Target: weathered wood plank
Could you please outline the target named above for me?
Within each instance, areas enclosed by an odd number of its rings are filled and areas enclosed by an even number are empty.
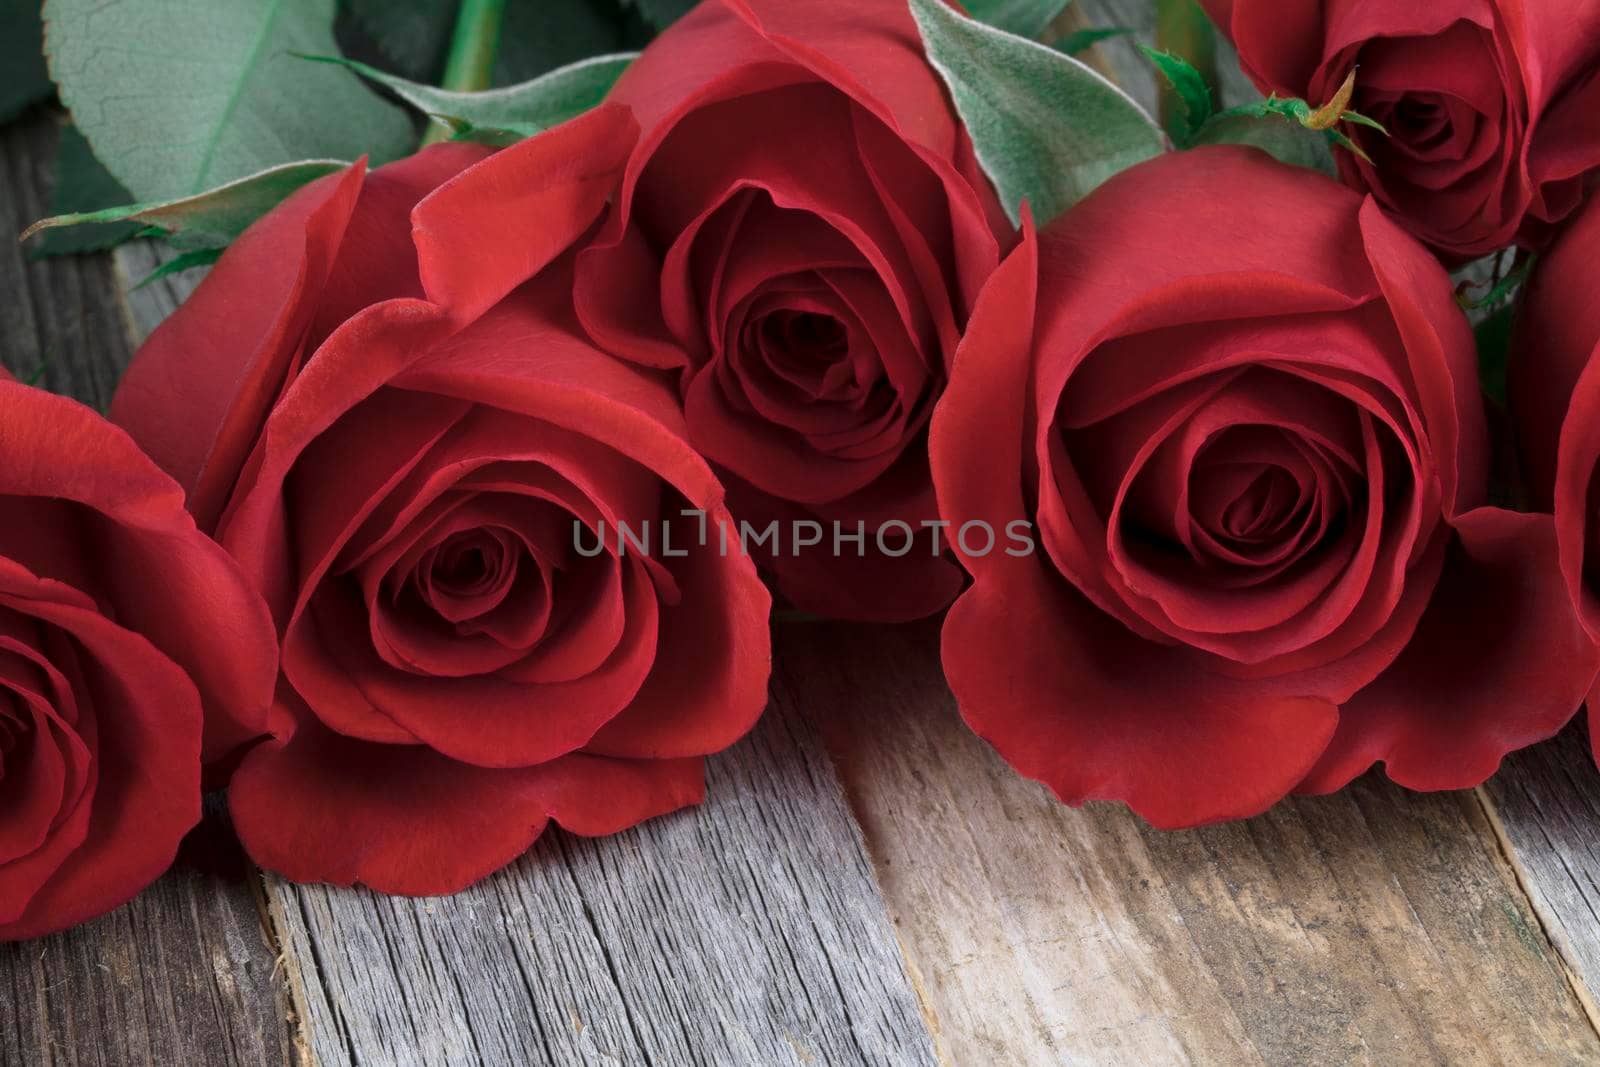
[[[289,1064],[300,1059],[290,1034],[289,1003],[258,905],[259,878],[229,839],[225,820],[215,817],[197,833],[211,853],[202,869],[193,855],[128,905],[76,929],[35,941],[0,946],[0,985],[9,991],[0,998],[0,1063],[114,1067],[139,1064]]]
[[[779,635],[777,692],[816,714],[862,824],[905,950],[938,1025],[939,1052],[950,1063],[1600,1063],[1600,1039],[1568,984],[1567,974],[1497,849],[1475,794],[1410,795],[1373,776],[1335,797],[1294,799],[1251,821],[1173,834],[1153,831],[1118,805],[1066,808],[1038,784],[1022,780],[964,726],[939,675],[936,624],[886,630],[820,624],[788,628]]]
[[[273,913],[314,1049],[322,1064],[599,1063],[931,1064],[931,1042],[860,839],[832,767],[811,730],[795,715],[774,709],[750,738],[711,763],[706,806],[650,822],[616,837],[591,841],[553,830],[519,864],[452,898],[416,900],[267,879]]]
[[[1510,756],[1501,772],[1481,790],[1487,800],[1487,812],[1505,841],[1509,854],[1548,934],[1576,976],[1592,1017],[1600,1019],[1595,1001],[1600,1000],[1600,781],[1583,724],[1576,723],[1555,740]]]
[[[136,346],[144,341],[155,328],[185,300],[204,277],[209,268],[201,267],[149,281],[154,271],[174,257],[175,253],[161,242],[135,241],[118,247],[113,254],[115,273],[122,296],[126,324]]]
[[[54,112],[36,110],[31,116],[0,129],[0,224],[0,290],[7,298],[0,302],[0,362],[25,380],[40,372],[39,384],[104,410],[132,350],[109,256],[71,256],[32,261],[14,238],[31,222],[48,214],[58,119]]]
[[[188,841],[176,869],[133,902],[75,930],[0,950],[0,1063],[86,1065],[209,1063],[288,1064],[294,1059],[286,986],[274,973],[276,960],[259,903],[259,877],[247,866],[219,813],[213,812]],[[30,261],[15,240],[3,240],[0,251],[0,361],[25,378],[42,369],[41,384],[103,409],[134,346],[109,255]],[[47,213],[57,116],[41,111],[0,131],[0,233],[13,234]]]

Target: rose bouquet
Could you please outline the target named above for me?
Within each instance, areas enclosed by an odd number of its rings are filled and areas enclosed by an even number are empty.
[[[1332,792],[1376,765],[1410,789],[1469,788],[1573,718],[1600,673],[1594,572],[1597,208],[1584,205],[1600,174],[1600,7],[1461,0],[1434,6],[1205,0],[1261,96],[1218,109],[1212,72],[1172,50],[1143,49],[1170,88],[1160,122],[1079,55],[1117,30],[1061,31],[1062,0],[714,0],[619,16],[605,40],[534,61],[501,3],[450,4],[433,50],[397,31],[380,6],[291,3],[265,23],[241,0],[204,7],[164,0],[127,25],[79,0],[49,0],[42,49],[76,129],[63,141],[123,204],[66,201],[36,228],[48,253],[156,236],[175,247],[165,271],[210,270],[126,369],[107,418],[14,380],[0,381],[0,791],[0,939],[32,936],[110,909],[161,873],[215,786],[250,857],[284,876],[416,895],[456,891],[512,861],[551,823],[605,835],[703,800],[703,762],[748,732],[765,705],[773,610],[887,623],[943,613],[943,667],[966,721],[1014,767],[1071,803],[1117,799],[1160,828],[1251,816],[1293,792]],[[205,34],[218,50],[222,108],[136,62],[110,73],[93,59],[114,38]],[[165,110],[125,111],[141,93],[174,101]]]

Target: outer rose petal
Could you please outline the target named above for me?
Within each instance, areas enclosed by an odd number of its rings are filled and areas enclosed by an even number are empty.
[[[230,247],[187,301],[157,328],[135,356],[119,384],[111,406],[112,419],[128,430],[156,462],[182,485],[206,529],[211,529],[225,501],[225,495],[293,358],[312,309],[329,276],[366,172],[362,162],[345,171],[310,183],[249,228]],[[240,357],[240,340],[251,346]]]
[[[24,939],[71,926],[122,904],[167,869],[184,834],[198,821],[200,810],[199,745],[200,707],[194,687],[183,671],[143,639],[108,620],[83,600],[23,574],[17,565],[0,561],[0,610],[16,610],[70,634],[82,649],[83,680],[89,691],[82,695],[79,731],[95,756],[95,779],[76,810],[57,831],[57,848],[50,841],[36,854],[0,868],[0,912],[18,903],[4,898],[8,869],[46,862],[55,869],[12,920],[0,924],[0,940]]]
[[[1474,787],[1495,772],[1505,754],[1553,736],[1571,718],[1600,669],[1600,656],[1579,624],[1558,570],[1552,518],[1485,507],[1463,515],[1456,523],[1460,542],[1414,638],[1393,666],[1343,707],[1338,731],[1323,758],[1298,790],[1317,794],[1337,790],[1381,759],[1394,782],[1420,791]]]
[[[1324,35],[1323,4],[1307,0],[1198,0],[1212,20],[1238,47],[1242,67],[1262,92],[1294,97],[1302,96],[1309,81],[1323,57]]]
[[[362,163],[309,184],[256,223],[234,242],[193,295],[153,333],[134,358],[113,399],[111,415],[187,491],[189,508],[203,530],[213,533],[268,412],[313,345],[323,340],[311,328],[320,324],[323,332],[374,299],[421,295],[410,243],[396,240],[391,219],[397,204],[406,211],[429,189],[488,153],[482,145],[440,144],[368,173]],[[241,353],[240,338],[254,345]]]
[[[567,250],[599,216],[621,179],[622,169],[638,137],[638,126],[626,108],[608,103],[540,136],[521,141],[442,185],[418,205],[413,215],[413,232],[427,295],[462,321],[472,321]]]
[[[226,553],[199,532],[183,506],[182,490],[141,452],[127,434],[79,403],[9,381],[0,384],[0,496],[72,501],[105,517],[105,525],[88,528],[101,559],[115,561],[108,568],[64,549],[75,531],[26,524],[26,505],[17,504],[19,524],[0,535],[0,553],[11,543],[55,537],[59,543],[27,546],[56,565],[41,572],[76,586],[111,609],[120,624],[150,640],[163,654],[187,670],[202,694],[206,710],[204,759],[211,764],[265,732],[267,710],[277,669],[277,640],[264,604]]]
[[[1524,467],[1536,506],[1548,510],[1552,503],[1559,439],[1574,432],[1567,416],[1580,378],[1594,361],[1600,338],[1600,301],[1595,300],[1594,250],[1600,242],[1600,201],[1596,201],[1577,218],[1539,264],[1523,294],[1518,315],[1509,372],[1509,396],[1524,454]]]
[[[1198,669],[1182,652],[1142,641],[1045,571],[1035,559],[1025,559],[981,579],[952,608],[943,630],[942,657],[966,722],[1023,774],[1044,782],[1069,804],[1097,798],[1121,800],[1155,827],[1170,829],[1259,814],[1284,797],[1314,764],[1335,730],[1339,711],[1330,701],[1284,696]]]
[[[1258,686],[1201,671],[1184,651],[1146,643],[1094,608],[1035,555],[1019,558],[998,551],[982,557],[962,557],[976,583],[952,608],[943,632],[942,653],[945,669],[966,721],[1023,774],[1045,781],[1066,802],[1120,798],[1155,826],[1176,827],[1256,814],[1283,797],[1315,762],[1333,732],[1338,712],[1329,701],[1263,693]],[[995,412],[1021,412],[1031,368],[1038,243],[1025,219],[1023,244],[996,272],[980,300],[957,358],[955,375],[935,417],[931,448],[942,514],[956,524],[982,519],[998,532],[1025,513],[1020,482],[988,473],[1023,471],[1023,433],[994,431]]]
[[[700,759],[637,761],[575,755],[527,769],[488,770],[460,764],[420,746],[391,746],[351,740],[328,732],[289,694],[275,712],[276,739],[251,751],[234,777],[229,796],[234,825],[253,860],[293,880],[366,885],[381,892],[415,896],[453,894],[514,860],[529,847],[552,818],[577,833],[597,835],[617,832],[646,819],[701,802],[704,789]]]
[[[896,0],[713,0],[703,3],[670,29],[669,48],[651,48],[622,75],[610,98],[633,107],[644,129],[651,130],[712,84],[743,67],[750,70],[753,88],[759,68],[788,63],[807,68],[810,75],[839,87],[917,145],[949,157],[962,135],[937,78],[924,58],[917,30],[908,8]],[[795,75],[764,74],[769,85],[797,80]]]
[[[1445,515],[1450,516],[1478,507],[1486,495],[1489,466],[1489,440],[1479,383],[1476,345],[1468,321],[1454,301],[1448,277],[1416,239],[1412,239],[1369,198],[1364,199],[1359,214],[1362,239],[1403,342],[1434,455],[1454,458],[1455,466],[1440,470]]]

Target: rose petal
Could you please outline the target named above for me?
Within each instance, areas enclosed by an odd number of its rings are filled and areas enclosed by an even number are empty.
[[[366,885],[380,892],[417,896],[455,893],[511,862],[531,845],[551,818],[581,834],[609,834],[703,799],[701,760],[635,761],[576,755],[533,767],[495,771],[463,765],[420,746],[381,745],[342,738],[325,730],[289,696],[274,714],[277,739],[251,751],[235,776],[228,796],[235,826],[252,860],[295,881]]]
[[[121,628],[57,585],[25,574],[14,564],[0,562],[0,613],[9,610],[32,616],[72,636],[83,652],[78,660],[85,690],[75,731],[94,756],[94,782],[41,849],[0,869],[0,903],[25,906],[0,920],[0,940],[22,939],[65,928],[116,907],[155,879],[170,863],[183,836],[200,818],[200,701],[192,683],[182,671],[145,640]],[[37,880],[40,869],[51,872],[29,900],[5,900],[3,886]]]
[[[1460,517],[1456,524],[1459,539],[1431,604],[1409,645],[1392,666],[1341,708],[1339,728],[1327,752],[1297,789],[1314,794],[1337,790],[1381,759],[1393,781],[1419,791],[1474,787],[1495,772],[1505,754],[1554,735],[1572,717],[1600,669],[1600,655],[1579,624],[1556,566],[1555,531],[1550,517],[1481,507]]]
[[[0,496],[10,496],[19,522],[0,533],[0,552],[14,559],[52,561],[41,573],[79,586],[111,609],[122,625],[140,634],[186,670],[200,690],[206,706],[205,760],[212,764],[265,732],[266,711],[277,670],[276,636],[264,605],[231,559],[199,531],[184,509],[181,488],[144,456],[125,432],[76,402],[11,382],[0,384]],[[27,522],[27,498],[40,498],[39,523]],[[83,512],[64,515],[54,502],[81,505]],[[55,520],[71,520],[64,530]]]
[[[439,186],[413,212],[413,233],[428,298],[447,307],[458,321],[471,322],[567,250],[598,217],[621,178],[623,167],[638,135],[638,127],[627,108],[606,103],[563,125],[509,147]]]
[[[360,162],[343,173],[322,178],[301,189],[235,240],[189,299],[151,334],[124,374],[112,403],[111,415],[184,488],[203,528],[211,532],[226,502],[226,494],[284,380],[333,265],[366,173]],[[251,347],[239,355],[240,338],[248,339]],[[184,419],[173,419],[173,411],[184,411]]]

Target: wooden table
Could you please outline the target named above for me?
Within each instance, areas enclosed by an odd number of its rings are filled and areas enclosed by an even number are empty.
[[[213,810],[173,871],[131,904],[74,931],[0,949],[0,1064],[731,1064],[1600,1063],[1600,781],[1579,728],[1512,759],[1488,787],[1459,794],[1409,795],[1372,774],[1335,797],[1293,800],[1253,821],[1180,833],[1153,832],[1117,805],[1068,809],[1016,775],[962,726],[938,668],[936,622],[896,628],[786,622],[777,628],[771,708],[752,736],[711,763],[707,804],[602,841],[549,832],[524,860],[453,899],[413,900],[286,882],[250,869]],[[30,262],[16,244],[0,243],[0,359],[23,375],[44,364],[43,385],[104,408],[134,347],[194,284],[194,273],[132,290],[159,260],[151,248],[131,244],[110,255]],[[0,132],[0,229],[14,233],[45,213],[58,116],[43,111]],[[1142,4],[1079,0],[1077,19],[1148,27]],[[1133,93],[1150,100],[1155,84],[1119,44],[1101,55]]]

